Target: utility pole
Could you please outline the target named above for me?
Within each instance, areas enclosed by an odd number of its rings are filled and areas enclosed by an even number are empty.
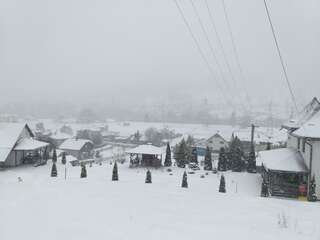
[[[249,155],[248,162],[247,171],[250,173],[256,173],[256,156],[254,142],[254,135],[256,126],[253,123],[251,126],[251,143]]]
[[[254,145],[254,140],[255,126],[253,123],[251,126],[251,147],[255,146]]]

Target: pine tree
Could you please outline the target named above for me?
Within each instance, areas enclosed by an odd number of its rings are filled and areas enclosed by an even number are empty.
[[[232,153],[231,149],[228,149],[226,152],[226,170],[230,170],[232,169],[232,165],[233,151]]]
[[[53,150],[52,162],[55,163],[57,162],[57,156],[56,149]]]
[[[187,175],[186,170],[183,175],[182,186],[182,188],[188,188],[188,186]]]
[[[145,183],[152,183],[152,176],[150,170],[147,170],[146,174],[146,178]]]
[[[193,147],[195,145],[195,141],[193,137],[190,135],[189,135],[186,141],[186,145],[189,147]]]
[[[117,163],[116,161],[113,168],[112,177],[112,181],[118,181],[119,179],[118,174],[118,170]]]
[[[64,151],[62,154],[62,158],[61,162],[64,166],[66,163],[66,154]]]
[[[261,197],[268,197],[269,196],[269,192],[267,183],[266,182],[264,178],[263,180],[261,190]]]
[[[172,165],[171,154],[171,150],[170,145],[171,144],[167,143],[166,154],[165,159],[164,166],[169,167],[173,166]]]
[[[237,158],[237,154],[236,152],[238,147],[242,148],[241,147],[241,143],[237,136],[233,136],[235,135],[233,133],[232,135],[229,146],[229,150],[227,154],[227,170],[233,170],[233,169],[236,164]]]
[[[81,173],[80,178],[86,178],[87,177],[87,173],[86,166],[85,164],[81,164]]]
[[[219,188],[219,192],[222,193],[226,193],[226,186],[225,179],[224,175],[221,175]]]
[[[185,143],[186,143],[185,153],[185,157],[186,163],[195,162],[193,163],[198,163],[197,160],[197,156],[196,158],[193,152],[194,147],[195,143],[195,142],[194,138],[190,135],[189,135]]]
[[[219,154],[218,167],[218,171],[226,171],[227,169],[227,158],[225,150],[226,149],[222,147],[220,150]]]
[[[186,143],[184,139],[182,139],[182,141],[177,146],[175,150],[175,159],[178,167],[182,168],[186,168],[185,167],[187,163],[187,147]]]
[[[308,194],[308,201],[313,202],[317,201],[316,190],[315,176],[313,176],[310,182],[310,184]]]
[[[207,146],[205,155],[204,164],[204,170],[211,171],[212,169],[212,160],[211,151],[209,147]]]
[[[51,177],[57,177],[58,172],[57,174],[57,168],[55,163],[53,161],[51,172]]]
[[[248,159],[248,163],[247,170],[249,173],[255,173],[257,172],[256,165],[256,158],[254,145],[252,144]]]
[[[241,172],[242,170],[242,152],[240,148],[241,147],[237,147],[232,156],[232,171],[237,172]]]

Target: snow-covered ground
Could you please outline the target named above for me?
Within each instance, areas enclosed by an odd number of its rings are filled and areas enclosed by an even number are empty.
[[[110,164],[96,165],[87,168],[88,178],[80,180],[80,167],[67,166],[67,180],[64,180],[64,168],[59,162],[58,167],[58,178],[50,178],[51,163],[37,168],[25,166],[0,172],[0,240],[18,240],[22,239],[31,240],[84,240],[101,239],[124,240],[129,239],[150,240],[162,239],[183,240],[205,239],[242,240],[278,240],[320,240],[320,204],[314,203],[259,197],[260,189],[260,175],[226,172],[227,194],[218,193],[219,176],[211,173],[203,178],[199,178],[204,172],[199,170],[195,175],[188,174],[189,189],[180,188],[183,170],[174,167],[172,176],[164,169],[152,170],[152,185],[145,184],[145,169],[129,169],[127,163],[119,166],[120,182],[111,182],[112,167]],[[279,216],[286,219],[286,224],[279,224]],[[22,182],[18,182],[18,177],[23,178]]]

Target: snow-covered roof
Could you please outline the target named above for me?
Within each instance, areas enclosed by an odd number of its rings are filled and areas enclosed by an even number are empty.
[[[262,151],[258,153],[257,162],[257,166],[262,166],[263,165],[266,169],[278,171],[291,172],[308,172],[308,170],[305,164],[302,156],[300,152],[294,149],[288,148],[281,148],[279,149],[272,150],[266,151]]]
[[[18,140],[22,132],[25,127],[28,127],[27,124],[15,123],[1,123],[0,126],[0,162],[4,162],[7,158],[14,146]]]
[[[88,143],[94,144],[92,142],[92,141],[84,139],[66,139],[59,147],[59,149],[64,150],[81,150],[84,145]]]
[[[293,132],[293,134],[300,137],[315,138],[320,138],[320,112],[318,112],[318,113],[300,127],[300,128]]]
[[[316,114],[320,111],[320,103],[317,98],[313,98],[311,102],[299,113],[291,119],[282,125],[282,127],[289,130],[292,129],[297,129],[299,128],[309,120]]]
[[[218,138],[223,140],[226,141],[224,137],[221,136],[219,132],[215,133],[214,135],[207,139],[207,141],[208,141],[214,138]]]
[[[237,131],[234,132],[234,136],[238,137],[241,141],[245,141],[247,142],[251,141],[251,129],[247,128],[249,129],[245,129]],[[267,136],[267,134],[263,132],[256,130],[254,136],[254,141],[257,143],[262,143],[271,142],[271,137]]]
[[[152,145],[141,145],[137,147],[126,151],[126,153],[131,154],[138,154],[155,155],[159,155],[163,154],[163,149]]]
[[[258,127],[255,131],[254,140],[257,144],[270,142],[271,143],[275,145],[285,142],[287,139],[287,134],[286,130],[282,129],[269,128],[265,127]],[[251,141],[251,128],[246,128],[236,131],[234,131],[234,136],[237,136],[241,141],[245,141],[247,142]]]
[[[14,150],[34,150],[39,149],[45,147],[49,145],[48,143],[36,140],[32,138],[24,138],[26,139],[23,139],[15,146]]]

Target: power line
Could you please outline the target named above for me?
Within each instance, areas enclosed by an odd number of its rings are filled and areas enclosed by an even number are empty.
[[[268,6],[267,5],[266,0],[264,0],[264,4],[268,19],[273,36],[277,50],[282,67],[282,68],[289,91],[293,102],[296,110],[298,113],[298,109],[296,100],[292,87],[291,83],[290,83],[286,68],[282,55],[280,49],[276,35],[274,27],[272,22],[271,17]]]
[[[223,82],[226,84],[227,89],[230,89],[230,87],[225,77],[224,76],[221,65],[220,64],[215,53],[214,49],[208,34],[201,19],[198,11],[193,1],[194,0],[189,0],[191,4],[198,21],[204,35],[207,42],[209,46],[210,51],[214,59],[221,77]]]
[[[174,1],[177,8],[183,21],[186,26],[191,37],[195,43],[198,51],[200,55],[208,69],[213,78],[215,79],[218,87],[221,93],[221,94],[224,98],[226,104],[230,104],[229,103],[234,107],[232,101],[229,101],[219,82],[216,78],[215,74],[204,53],[202,50],[200,45],[192,30],[192,29],[185,16],[182,9],[179,4],[178,1],[179,0],[172,0]]]
[[[210,8],[207,0],[205,0],[205,4],[208,12],[211,24],[214,31],[223,56],[225,64],[226,64],[228,71],[236,89],[237,92],[237,86],[234,75],[231,69],[231,67],[228,60],[223,46],[222,41],[217,30],[217,29],[213,16],[212,12]]]
[[[246,78],[245,80],[243,69],[240,63],[239,55],[237,49],[235,42],[235,41],[228,14],[225,2],[224,0],[220,0],[222,1],[223,9],[226,21],[229,34],[231,39],[232,47],[235,58],[240,74],[242,81],[245,87],[247,101],[248,101],[250,105],[250,99],[247,91],[246,82]]]

